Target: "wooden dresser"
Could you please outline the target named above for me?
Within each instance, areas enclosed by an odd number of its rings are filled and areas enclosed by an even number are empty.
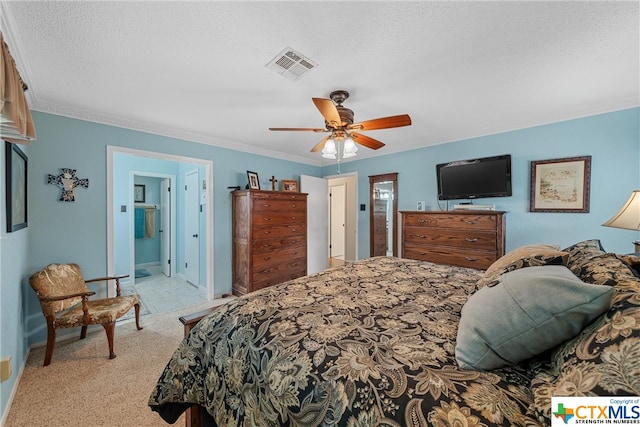
[[[233,245],[232,288],[233,294],[238,296],[295,278],[306,275],[307,267],[307,194],[295,192],[279,192],[259,190],[240,190],[232,192],[232,225]]]
[[[435,211],[402,211],[402,257],[428,261],[437,263],[482,269],[488,268],[495,260],[504,255],[505,247],[505,212],[497,211],[484,211],[458,210],[445,212]]]

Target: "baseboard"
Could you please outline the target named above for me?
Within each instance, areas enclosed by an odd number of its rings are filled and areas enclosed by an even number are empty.
[[[29,347],[26,352],[19,370],[16,376],[15,381],[12,388],[2,415],[2,419],[0,419],[0,426],[5,426],[7,421],[8,415],[10,411],[12,404],[16,394],[28,360],[31,351],[31,347]]]

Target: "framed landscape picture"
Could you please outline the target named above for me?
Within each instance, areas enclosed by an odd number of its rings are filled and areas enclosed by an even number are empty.
[[[591,160],[591,155],[590,156],[576,157],[535,161],[531,162],[530,211],[535,212],[555,212],[578,213],[589,213],[589,205]]]

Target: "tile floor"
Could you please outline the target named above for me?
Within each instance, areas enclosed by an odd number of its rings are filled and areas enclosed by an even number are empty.
[[[201,304],[207,301],[206,294],[206,289],[197,287],[180,278],[180,276],[172,277],[166,277],[161,270],[161,266],[148,266],[144,267],[152,276],[135,279],[135,285],[131,286],[127,285],[123,287],[123,293],[129,292],[138,293],[141,299],[141,314],[158,313],[164,313],[178,309],[184,308]]]
[[[136,293],[140,295],[141,301],[141,314],[158,313],[164,313],[201,304],[207,302],[206,293],[206,289],[197,287],[187,282],[178,276],[174,277],[167,277],[162,273],[161,266],[148,266],[144,267],[152,276],[135,279],[135,285],[123,285],[122,288],[123,293]],[[329,258],[329,267],[333,267],[344,265],[344,260],[333,258]]]

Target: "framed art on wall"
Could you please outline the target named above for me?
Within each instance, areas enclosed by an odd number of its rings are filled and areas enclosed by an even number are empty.
[[[27,174],[28,158],[16,144],[5,142],[6,152],[6,220],[7,232],[13,232],[23,228],[27,227]]]
[[[531,162],[530,211],[539,212],[589,213],[589,208],[591,156],[565,158],[536,161]]]
[[[138,202],[145,203],[146,199],[146,189],[145,185],[137,184],[135,185],[134,186],[134,202]]]

